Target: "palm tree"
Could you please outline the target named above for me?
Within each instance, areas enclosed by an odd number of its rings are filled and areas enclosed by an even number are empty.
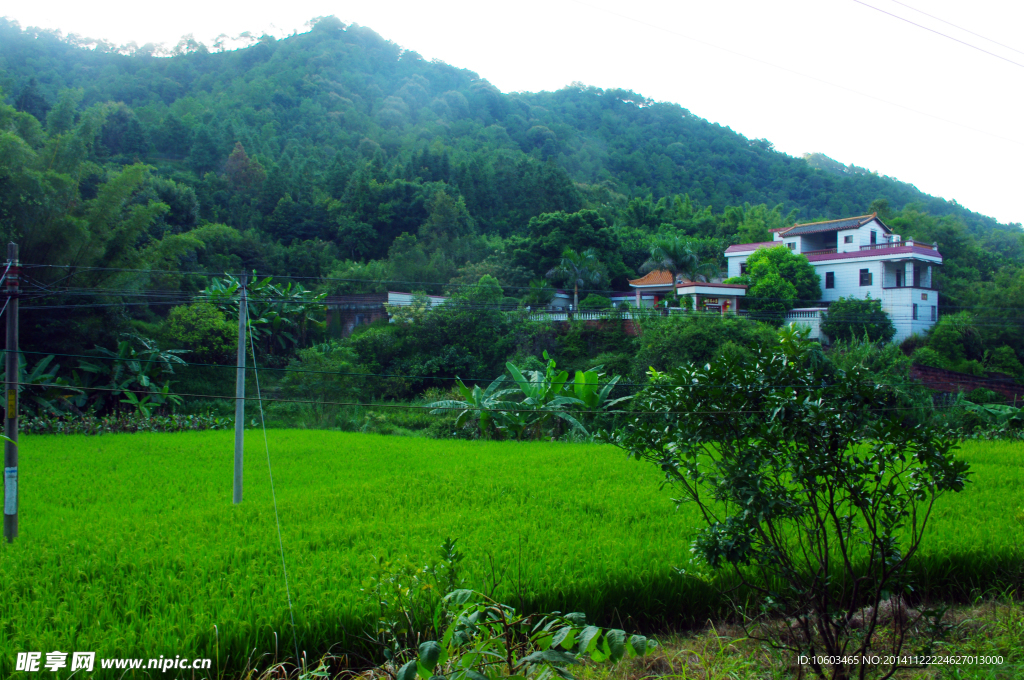
[[[668,270],[673,276],[673,282],[678,274],[682,274],[689,280],[694,281],[699,277],[707,280],[719,273],[719,268],[716,263],[709,261],[701,262],[699,254],[693,250],[689,241],[676,237],[659,239],[651,246],[650,257],[641,267],[641,271],[645,273],[654,270]]]
[[[573,310],[579,309],[578,291],[579,285],[597,285],[603,277],[603,268],[597,257],[597,252],[592,247],[580,253],[568,246],[563,252],[559,264],[547,272],[546,276],[550,278],[554,277],[566,281],[571,281],[574,289]]]

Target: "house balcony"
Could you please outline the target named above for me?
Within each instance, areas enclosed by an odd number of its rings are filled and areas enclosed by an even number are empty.
[[[881,250],[893,248],[906,247],[915,247],[928,249],[938,251],[937,243],[930,244],[910,239],[904,241],[894,241],[858,246],[861,251]]]

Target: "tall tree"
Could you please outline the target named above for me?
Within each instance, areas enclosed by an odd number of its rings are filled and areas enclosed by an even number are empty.
[[[646,272],[654,270],[666,270],[673,274],[673,281],[677,275],[681,274],[691,281],[695,281],[700,279],[709,280],[720,272],[717,263],[709,261],[701,261],[700,257],[689,241],[678,237],[659,239],[652,244],[650,250],[650,257],[641,267],[641,271]]]
[[[573,283],[574,295],[573,310],[579,309],[578,286],[598,285],[603,277],[603,268],[594,249],[590,248],[581,253],[571,248],[567,248],[563,251],[560,263],[547,272],[548,278],[555,278]]]

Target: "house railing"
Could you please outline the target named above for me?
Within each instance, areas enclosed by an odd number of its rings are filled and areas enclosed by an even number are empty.
[[[916,247],[934,250],[938,250],[937,242],[930,244],[910,239],[904,241],[893,241],[859,246],[861,251],[904,247]]]
[[[829,248],[810,251],[805,251],[801,254],[808,255],[813,255],[836,254],[838,249],[834,247],[833,248]]]

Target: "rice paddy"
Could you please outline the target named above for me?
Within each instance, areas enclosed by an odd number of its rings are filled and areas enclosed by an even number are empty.
[[[424,565],[447,537],[458,538],[464,584],[522,608],[585,612],[597,622],[647,630],[699,622],[723,610],[714,585],[676,573],[687,564],[696,519],[686,506],[677,510],[655,467],[633,461],[613,447],[554,443],[456,442],[331,432],[285,430],[269,432],[275,488],[300,648],[313,655],[335,645],[355,647],[376,616],[377,606],[369,590],[377,558],[407,558]],[[254,431],[246,439],[245,502],[232,505],[232,432],[83,436],[24,436],[21,447],[21,533],[15,544],[0,546],[0,678],[12,675],[17,651],[96,651],[98,657],[192,656],[214,658],[216,669],[236,669],[256,654],[292,656],[291,629],[263,439]],[[915,569],[924,596],[936,599],[958,599],[1020,587],[1024,534],[1024,443],[968,442],[961,452],[972,464],[974,481],[965,492],[940,499]]]

